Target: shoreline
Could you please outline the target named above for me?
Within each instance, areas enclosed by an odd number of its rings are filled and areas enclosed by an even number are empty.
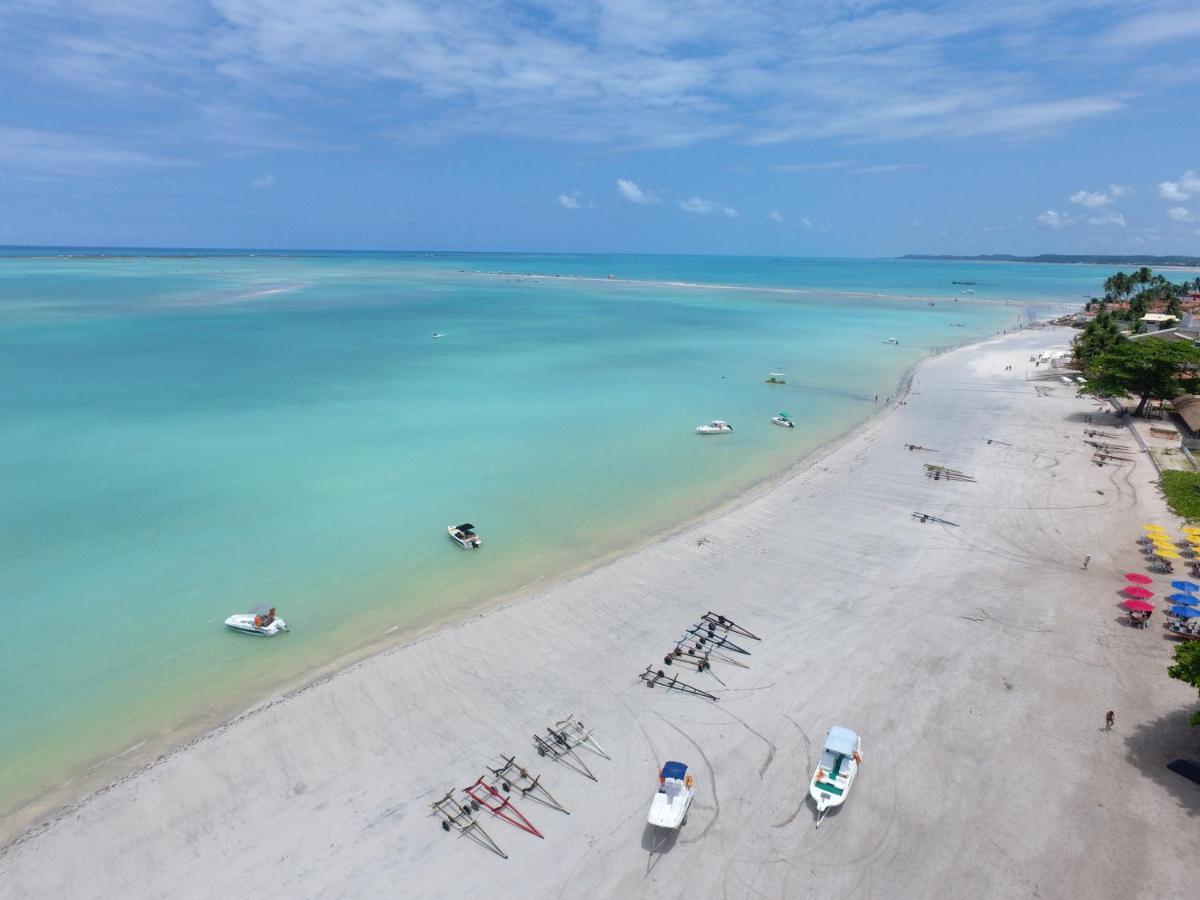
[[[246,894],[378,894],[403,876],[408,896],[494,896],[498,877],[515,888],[532,878],[546,890],[593,896],[657,896],[684,876],[742,895],[787,897],[793,871],[816,896],[927,896],[944,877],[969,882],[980,895],[1169,895],[1181,889],[1187,866],[1169,849],[1196,798],[1166,779],[1158,758],[1178,751],[1193,693],[1161,672],[1169,641],[1115,625],[1106,593],[1137,556],[1132,542],[1141,521],[1169,521],[1159,497],[1130,493],[1140,471],[1092,468],[1076,434],[1051,426],[1062,418],[1078,424],[1092,403],[1050,383],[1043,392],[1003,366],[1071,333],[1059,329],[989,338],[920,362],[907,380],[906,405],[892,404],[767,490],[592,571],[362,661],[303,690],[268,701],[27,833],[0,853],[0,869],[20,897],[52,890],[93,897],[133,883],[151,896],[172,885],[236,886]],[[546,821],[545,845],[487,825],[512,855],[504,862],[438,831],[427,806],[495,752],[533,756],[518,736],[573,710],[597,729],[613,760],[596,762],[599,787],[532,757],[573,815]],[[761,633],[748,670],[721,669],[720,704],[647,691],[632,678],[651,651],[707,605]],[[832,720],[857,727],[865,737],[866,766],[853,800],[817,832],[801,797],[812,749]],[[690,759],[702,790],[682,839],[657,857],[637,845],[650,771],[663,757]],[[936,460],[979,474],[978,485],[937,484],[919,475],[922,456],[900,446],[904,439],[937,446]],[[1107,853],[1088,867],[1062,867],[1061,857],[1136,839],[1145,844],[1136,861]],[[961,527],[913,524],[912,508],[947,516]],[[1105,707],[1118,708],[1118,733],[1095,737]],[[1095,557],[1089,572],[1077,565],[1084,548]],[[1022,765],[1035,758],[1059,759],[1059,766]],[[948,790],[929,791],[933,771]]]
[[[117,786],[256,713],[333,679],[371,660],[405,650],[468,621],[499,611],[557,586],[588,575],[611,564],[716,519],[750,503],[812,467],[888,415],[908,393],[916,373],[931,360],[993,338],[969,338],[958,344],[937,348],[905,369],[897,380],[893,403],[882,405],[845,430],[814,447],[779,470],[766,474],[682,521],[657,530],[575,565],[518,585],[512,589],[405,629],[397,626],[359,646],[271,686],[248,705],[223,706],[214,713],[201,715],[163,734],[140,734],[118,752],[90,763],[63,782],[0,817],[0,857],[27,838]],[[1008,333],[1037,326],[1027,324],[1008,329]]]

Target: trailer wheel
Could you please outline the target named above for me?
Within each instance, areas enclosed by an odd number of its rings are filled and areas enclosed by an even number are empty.
[[[480,811],[480,806],[479,802],[472,798],[470,802],[470,805],[473,811]]]
[[[450,824],[446,821],[442,820],[441,826],[444,831],[449,832],[450,830]]]
[[[506,791],[506,793],[510,791],[510,786],[508,782],[502,782],[502,788],[505,793]]]
[[[537,749],[538,755],[543,757],[546,755],[546,751],[544,747],[540,746]]]

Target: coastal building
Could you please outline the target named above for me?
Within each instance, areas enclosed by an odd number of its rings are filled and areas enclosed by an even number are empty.
[[[1164,313],[1146,313],[1139,321],[1146,324],[1148,328],[1159,329],[1167,328],[1179,320],[1176,316]]]

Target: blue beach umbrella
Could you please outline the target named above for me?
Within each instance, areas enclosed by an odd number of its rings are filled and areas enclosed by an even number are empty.
[[[1183,619],[1187,619],[1200,617],[1200,610],[1183,606],[1175,606],[1170,611],[1171,614]]]
[[[1169,596],[1168,600],[1176,604],[1188,606],[1195,606],[1200,604],[1200,599],[1190,594],[1177,593]]]
[[[1189,593],[1194,593],[1200,590],[1200,585],[1187,581],[1179,580],[1181,581],[1174,581],[1170,584],[1179,591],[1183,591]]]

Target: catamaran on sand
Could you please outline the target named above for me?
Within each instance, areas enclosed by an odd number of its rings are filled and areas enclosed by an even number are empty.
[[[475,530],[475,526],[469,523],[464,523],[457,526],[448,526],[447,529],[450,537],[461,547],[465,549],[475,549],[479,548],[482,542]]]
[[[843,804],[861,763],[861,737],[853,731],[841,726],[832,726],[826,738],[823,751],[810,785],[810,794],[816,803],[818,815],[817,827],[829,809]]]
[[[689,807],[695,793],[693,776],[688,774],[686,764],[675,761],[667,761],[659,774],[659,784],[648,815],[648,823],[653,826],[672,830],[677,829],[686,822]]]

